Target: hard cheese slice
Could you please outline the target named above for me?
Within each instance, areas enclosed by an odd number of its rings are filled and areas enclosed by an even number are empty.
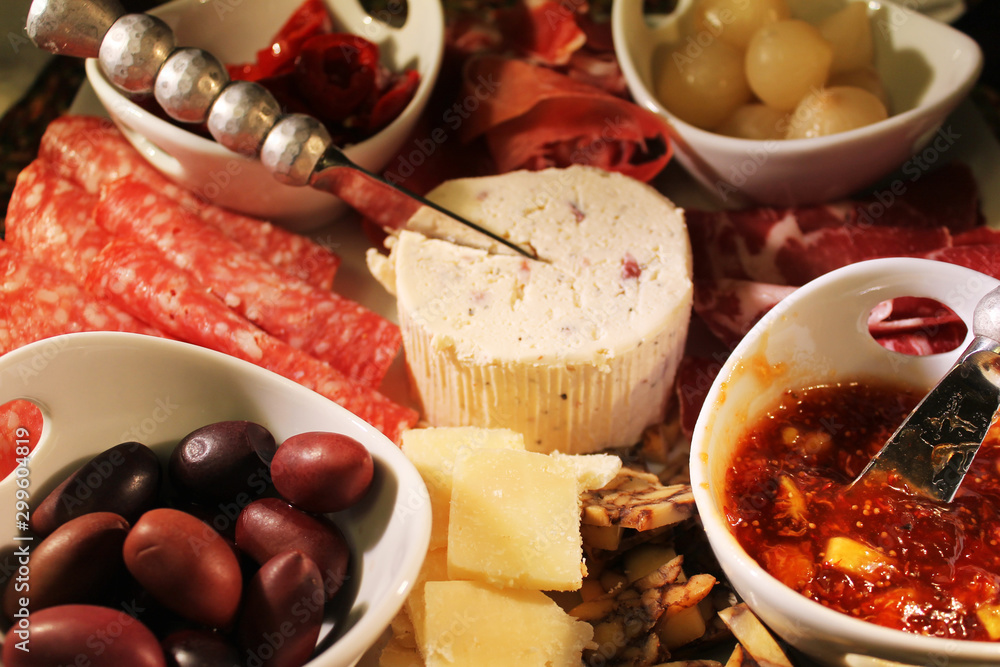
[[[547,455],[524,451],[489,449],[470,449],[458,453],[454,468],[448,541],[448,570],[450,578],[484,581],[502,587],[542,590],[576,591],[582,584],[582,545],[577,474],[572,465],[562,465]]]
[[[426,556],[416,584],[405,602],[404,608],[412,623],[417,646],[422,647],[426,645],[425,600],[425,586],[427,582],[448,581],[448,566],[446,549],[435,549],[429,551]]]
[[[444,667],[448,666],[477,667],[580,667],[583,647],[591,640],[593,633],[591,626],[570,616],[545,594],[538,591],[512,590],[501,591],[487,584],[462,581],[427,582],[425,587],[426,633],[423,651],[427,667]]]
[[[459,451],[468,448],[516,449],[524,450],[523,435],[507,429],[486,429],[474,427],[443,427],[439,428],[414,429],[404,432],[401,439],[401,449],[418,471],[427,487],[432,511],[432,531],[429,549],[445,548],[448,542],[449,510],[452,492],[452,476],[455,459]]]

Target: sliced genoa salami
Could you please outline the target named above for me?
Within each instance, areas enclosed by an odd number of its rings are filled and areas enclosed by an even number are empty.
[[[46,160],[36,159],[19,173],[10,201],[6,221],[6,238],[14,247],[31,256],[41,264],[59,268],[79,281],[86,272],[87,265],[110,240],[110,234],[93,221],[93,212],[99,198],[54,171]]]
[[[196,279],[193,274],[168,262],[155,247],[131,238],[117,238],[106,246],[93,262],[86,285],[95,293],[134,315],[157,326],[167,334],[188,342],[216,350],[258,365],[299,383],[338,403],[396,440],[402,430],[415,424],[418,416],[414,411],[399,405],[372,389],[345,377],[331,366],[273,337],[231,310]]]
[[[126,176],[133,175],[202,218],[242,246],[282,269],[322,289],[330,290],[340,261],[339,257],[326,248],[310,239],[269,223],[242,215],[215,205],[208,200],[166,178],[138,153],[109,119],[96,117],[71,115],[58,118],[48,125],[41,141],[40,156],[54,164],[63,176],[75,181],[90,193],[97,194],[103,185]]]
[[[105,186],[94,216],[99,224],[117,237],[132,236],[158,248],[171,263],[190,272],[229,307],[275,337],[328,363],[348,377],[370,386],[378,386],[401,347],[401,334],[395,324],[355,302],[332,292],[321,290],[279,270],[255,254],[244,250],[223,234],[186,211],[170,205],[169,199],[133,177],[120,179]]]
[[[30,343],[61,334],[82,331],[123,331],[160,336],[160,332],[113,305],[90,294],[69,275],[49,265],[43,264],[5,242],[0,242],[0,323],[0,355]]]
[[[15,399],[0,406],[0,481],[18,467],[20,461],[36,447],[42,431],[43,421],[40,409],[32,402],[22,399]]]

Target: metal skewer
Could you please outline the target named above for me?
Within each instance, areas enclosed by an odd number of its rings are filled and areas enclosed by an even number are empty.
[[[324,125],[307,114],[282,114],[280,106],[267,89],[255,82],[230,81],[225,66],[206,50],[175,46],[173,30],[159,18],[146,14],[125,14],[117,0],[33,0],[26,22],[27,35],[38,47],[57,54],[98,59],[103,72],[113,84],[130,93],[151,93],[169,117],[184,123],[206,123],[211,136],[224,147],[249,157],[257,157],[278,181],[293,186],[308,186],[331,193],[383,226],[398,227],[400,211],[406,219],[422,207],[428,207],[528,258],[538,259],[536,254],[481,226],[355,164],[334,144]],[[387,198],[396,207],[390,216],[381,204]],[[361,183],[376,186],[377,197],[371,196],[370,187],[357,187]]]

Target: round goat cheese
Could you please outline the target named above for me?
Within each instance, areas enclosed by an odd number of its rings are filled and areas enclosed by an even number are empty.
[[[586,166],[447,181],[427,195],[429,199],[537,254],[539,261],[526,258],[426,208],[388,241],[389,256],[369,250],[368,268],[396,297],[407,367],[426,419],[434,426],[474,426],[511,429],[523,433],[528,450],[584,453],[637,443],[644,428],[663,419],[684,345],[692,304],[692,258],[683,213],[655,189],[634,179]]]

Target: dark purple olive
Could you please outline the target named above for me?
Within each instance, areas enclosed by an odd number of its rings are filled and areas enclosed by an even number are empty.
[[[268,463],[273,456],[276,446],[274,438],[266,428],[250,421],[226,421],[211,424],[198,429],[184,437],[172,452],[168,465],[170,479],[177,492],[186,499],[205,504],[236,502],[241,495],[248,499],[240,505],[244,506],[251,500],[262,496],[269,488],[270,479]]]
[[[161,641],[168,667],[242,667],[243,663],[239,652],[235,645],[218,633],[205,630],[191,629],[174,632]]]
[[[165,658],[156,637],[142,623],[122,611],[94,605],[60,605],[32,613],[21,623],[15,624],[7,633],[3,647],[2,658],[5,667],[52,667],[56,665],[85,665],[92,667],[166,667]]]
[[[288,550],[300,550],[317,565],[322,576],[327,597],[331,599],[346,581],[350,559],[350,551],[342,532],[328,519],[311,515],[278,498],[265,498],[252,503],[245,508],[238,519],[236,529],[236,546],[262,565],[281,552]]]
[[[73,518],[92,512],[115,512],[131,524],[156,504],[161,482],[160,464],[153,450],[138,442],[125,442],[102,452],[71,474],[44,499],[34,511],[31,518],[32,528],[42,535],[47,535],[60,525]]]
[[[107,512],[95,512],[72,519],[61,525],[37,545],[30,555],[30,578],[22,582],[12,578],[7,586],[3,601],[3,611],[12,620],[17,610],[27,606],[32,612],[58,605],[102,602],[116,579],[124,573],[122,547],[129,529],[128,521],[116,514]]]
[[[360,442],[344,434],[328,432],[307,432],[290,437],[281,444],[272,460],[271,473],[274,487],[283,498],[305,510],[318,513],[336,512],[349,508],[364,497],[371,485],[374,467],[371,454]]]
[[[280,553],[264,563],[248,584],[238,627],[237,634],[248,663],[254,658],[253,662],[263,667],[299,667],[306,663],[314,650],[320,634],[326,597],[322,580],[316,564],[301,551],[293,550]]]
[[[191,515],[170,508],[157,508],[143,515],[128,534],[123,546],[125,564],[134,578],[166,607],[195,622],[214,628],[228,628],[234,619],[241,597],[242,575],[236,555],[228,543],[208,525]]]

